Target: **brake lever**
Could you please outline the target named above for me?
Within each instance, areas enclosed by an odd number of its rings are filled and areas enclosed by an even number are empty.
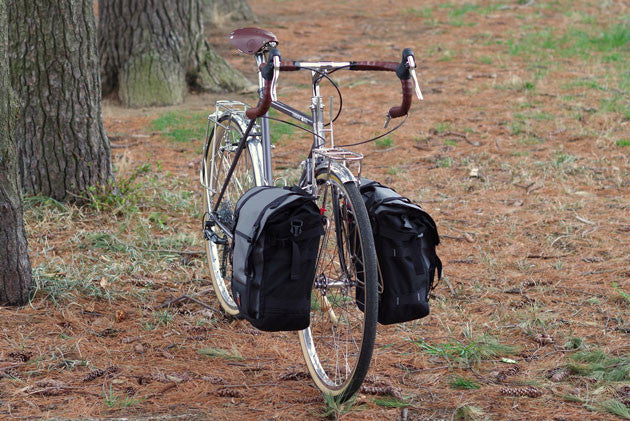
[[[271,83],[271,97],[272,101],[277,101],[277,95],[276,90],[277,82],[279,77],[280,69],[280,59],[278,55],[273,56],[273,64],[274,68],[273,75]]]
[[[407,62],[410,73],[414,83],[414,87],[416,95],[417,96],[419,100],[423,100],[423,96],[421,91],[420,88],[416,73],[415,71],[416,65],[413,55],[411,55],[407,58]]]

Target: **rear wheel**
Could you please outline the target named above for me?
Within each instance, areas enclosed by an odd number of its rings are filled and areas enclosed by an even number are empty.
[[[376,334],[377,312],[377,260],[370,223],[364,203],[354,182],[343,183],[334,172],[324,170],[317,175],[318,193],[318,205],[327,219],[325,234],[320,245],[312,294],[310,327],[299,332],[300,343],[311,376],[321,391],[342,401],[347,400],[358,391],[369,369]],[[357,287],[362,291],[357,294]]]
[[[206,188],[203,195],[205,212],[204,221],[204,227],[212,233],[212,238],[206,240],[206,248],[210,273],[214,289],[221,306],[225,312],[231,315],[237,315],[239,310],[232,296],[231,287],[232,270],[230,252],[232,240],[220,229],[218,224],[209,223],[210,210],[213,209],[235,155],[238,144],[243,134],[243,128],[234,117],[227,115],[219,119],[209,137],[203,163],[205,170],[202,174],[202,181]],[[231,230],[234,223],[234,212],[237,201],[247,190],[261,183],[262,170],[256,151],[256,144],[248,143],[240,157],[217,211],[217,219],[224,226]]]

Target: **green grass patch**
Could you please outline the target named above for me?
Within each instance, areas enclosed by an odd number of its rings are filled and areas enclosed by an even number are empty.
[[[103,264],[94,265],[85,270],[74,262],[61,262],[57,259],[48,259],[45,263],[33,268],[33,279],[34,287],[31,294],[32,299],[41,294],[58,307],[70,300],[77,294],[93,299],[110,301],[118,297],[120,293],[111,282],[116,276],[111,276],[111,272],[116,269],[110,267],[106,269]]]
[[[452,389],[461,390],[472,390],[479,389],[480,385],[474,381],[470,379],[457,375],[451,377],[449,381],[449,385]]]
[[[403,9],[401,13],[404,15],[408,15],[421,17],[427,19],[431,19],[433,16],[433,9],[429,6],[427,6],[421,9],[412,7],[410,8]]]
[[[614,399],[609,399],[599,404],[599,411],[612,414],[625,419],[630,419],[630,409],[622,402],[618,400]]]
[[[436,164],[438,167],[447,168],[451,167],[453,163],[453,161],[451,157],[446,157],[444,158],[440,158],[436,160]]]
[[[145,322],[144,326],[145,330],[150,331],[156,329],[160,327],[165,327],[169,325],[174,319],[175,315],[166,309],[162,311],[154,311],[152,316],[152,320],[148,322]]]
[[[630,304],[630,294],[626,292],[615,282],[613,282],[612,285],[613,289],[619,294],[619,297],[621,301],[627,303],[625,304]]]
[[[435,133],[440,134],[444,133],[450,130],[450,124],[445,122],[440,122],[442,123],[438,123],[434,128]]]
[[[142,402],[142,400],[134,397],[126,396],[119,395],[114,392],[111,384],[108,392],[104,392],[103,396],[105,405],[109,408],[126,408],[137,405]]]
[[[577,160],[577,157],[573,155],[562,152],[556,152],[555,155],[553,162],[554,166],[559,168],[560,167],[564,166],[564,165],[572,163]]]
[[[567,366],[573,374],[574,374],[600,381],[619,382],[630,381],[630,355],[612,356],[605,353],[604,351],[595,349],[596,350],[589,350],[579,351],[568,357],[570,362]]]
[[[289,138],[294,134],[295,128],[287,124],[272,120],[270,120],[270,124],[271,142],[273,144],[277,144],[281,141]]]
[[[364,410],[366,406],[362,404],[356,405],[357,394],[356,394],[346,401],[342,401],[339,397],[333,396],[329,394],[324,394],[324,407],[322,411],[316,415],[325,419],[332,419],[337,420],[342,419],[343,416],[352,412]]]
[[[404,171],[400,168],[396,166],[390,166],[387,171],[386,173],[389,175],[397,175],[403,172]]]
[[[600,111],[621,114],[625,120],[630,120],[630,101],[626,95],[615,94],[613,97],[600,100]]]
[[[424,353],[445,359],[449,364],[452,363],[467,367],[485,360],[514,354],[518,352],[518,348],[513,346],[502,344],[495,337],[488,335],[484,335],[465,343],[458,341],[432,345],[424,341],[413,341],[420,349]]]
[[[198,350],[198,354],[213,358],[217,358],[231,360],[242,360],[243,358],[239,351],[234,347],[230,350],[220,348],[212,347],[203,348]]]
[[[193,139],[203,139],[207,125],[207,114],[202,112],[178,111],[169,111],[151,122],[150,126],[152,130],[158,131],[163,135],[175,141],[182,142],[190,141]]]
[[[381,149],[386,149],[391,147],[395,144],[393,138],[389,137],[385,137],[381,138],[374,141],[374,144],[376,148]]]
[[[542,58],[547,56],[554,57],[579,57],[590,60],[593,52],[606,53],[615,53],[602,56],[608,61],[621,61],[630,51],[630,26],[626,23],[621,23],[605,28],[599,28],[592,24],[586,30],[578,27],[571,27],[560,33],[548,29],[532,31],[517,39],[509,39],[506,44],[508,48],[508,53],[513,56],[530,55]]]

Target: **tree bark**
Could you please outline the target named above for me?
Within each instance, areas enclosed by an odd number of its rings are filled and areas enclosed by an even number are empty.
[[[243,90],[251,85],[240,72],[234,70],[214,51],[205,38],[201,12],[201,0],[99,0],[99,46],[103,95],[117,92],[118,97],[125,106],[134,107],[166,105],[182,103],[187,87],[208,91]]]
[[[22,305],[28,302],[32,282],[31,269],[24,226],[22,200],[18,174],[17,157],[17,146],[12,133],[14,116],[12,95],[7,64],[8,58],[7,14],[5,0],[0,0],[0,305]]]
[[[19,146],[19,169],[25,193],[46,195],[58,200],[73,199],[87,192],[90,187],[106,184],[112,176],[109,142],[102,122],[100,80],[96,42],[95,20],[92,0],[8,0],[11,79],[22,108],[15,131]]]
[[[256,18],[249,5],[246,0],[202,0],[202,10],[203,20],[206,25],[212,25],[225,26],[228,22],[241,21],[256,21]]]

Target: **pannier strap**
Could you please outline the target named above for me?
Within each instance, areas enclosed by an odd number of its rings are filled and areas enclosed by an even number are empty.
[[[252,237],[251,237],[244,233],[238,230],[235,230],[235,234],[245,239],[250,243],[252,242]]]
[[[366,204],[368,208],[375,209],[379,206],[387,203],[396,201],[416,206],[418,205],[413,204],[410,199],[407,198],[402,196],[396,196],[394,197],[388,197],[378,200],[372,201],[374,202],[369,203],[369,205]]]
[[[247,197],[240,203],[239,202],[239,206],[235,209],[234,214],[237,215],[240,213],[240,209],[250,200],[254,197],[263,192],[269,189],[273,189],[275,187],[273,186],[261,186],[258,190]]]

